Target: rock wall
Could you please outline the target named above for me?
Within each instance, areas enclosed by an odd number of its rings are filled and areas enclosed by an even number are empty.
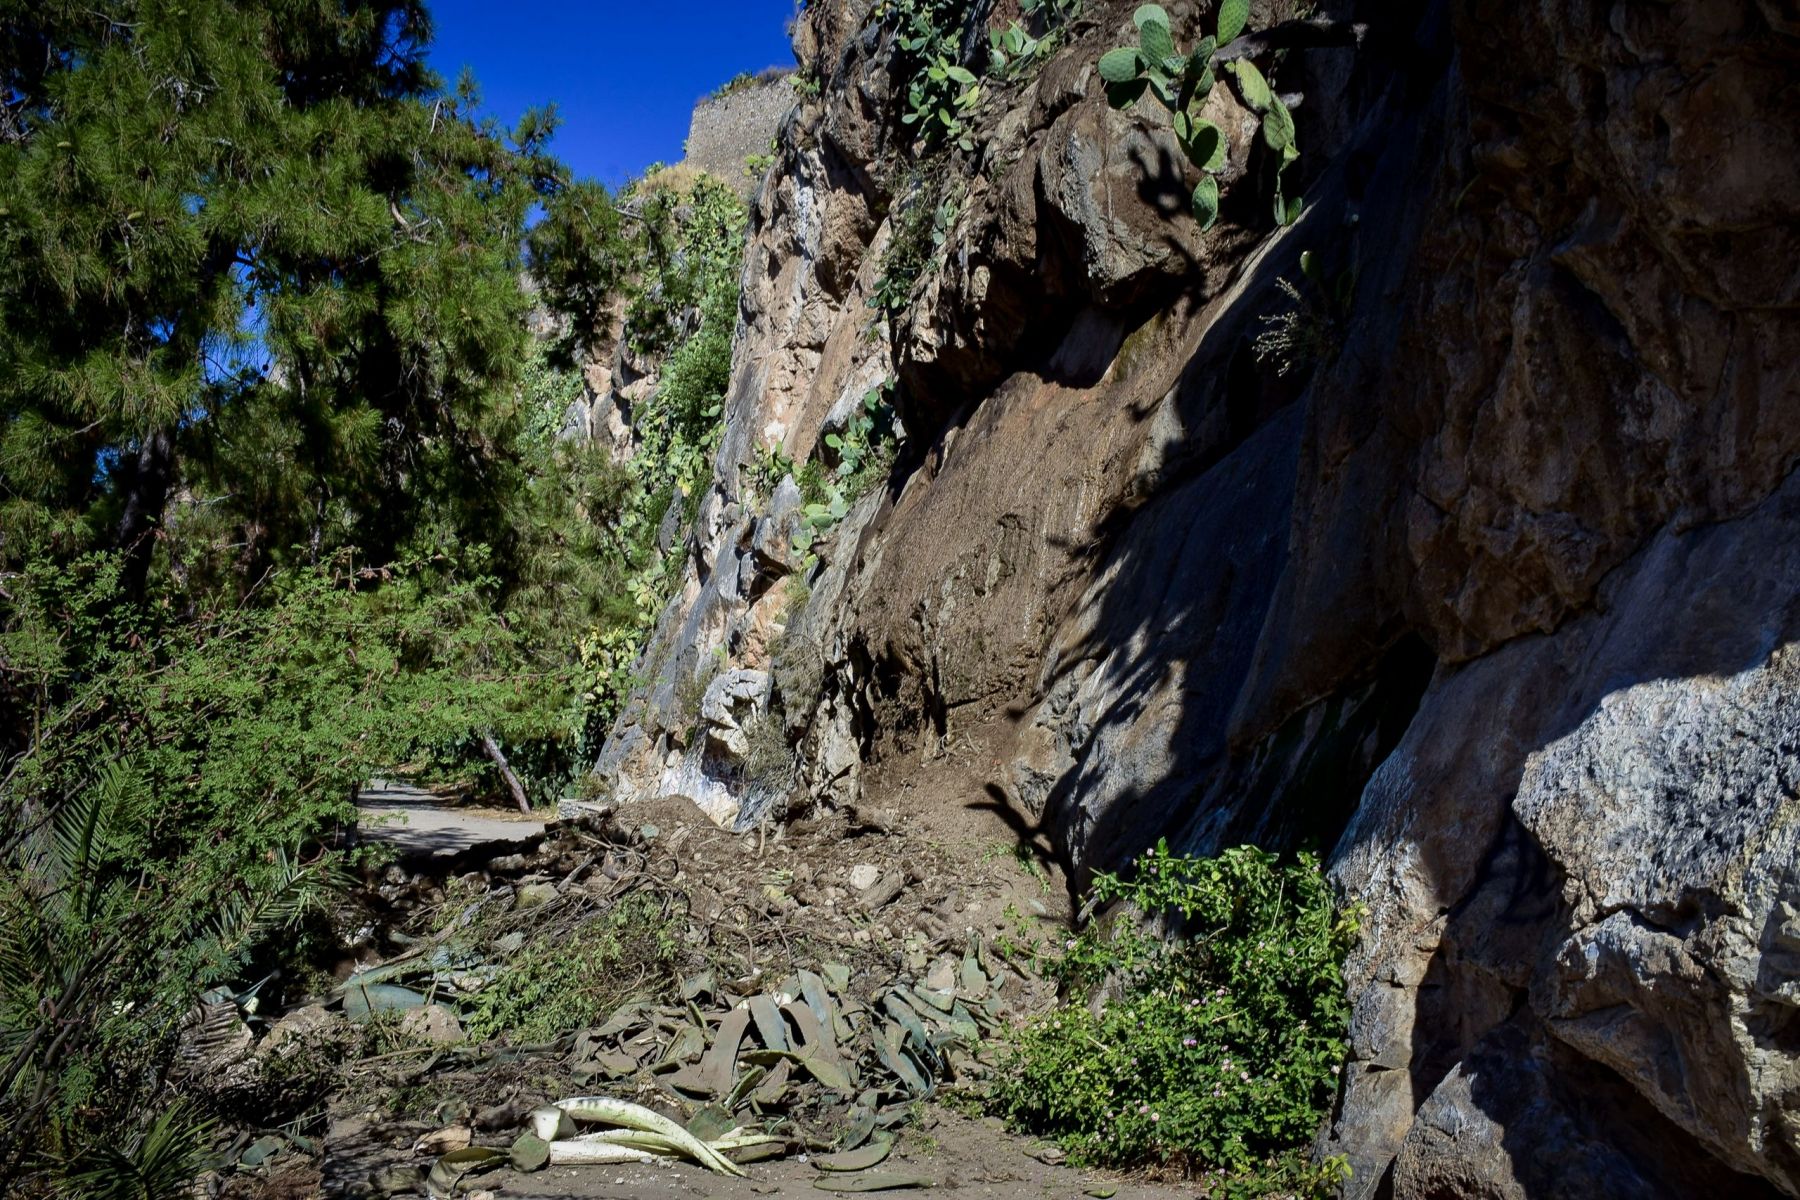
[[[699,101],[694,110],[685,144],[684,162],[728,182],[747,199],[754,190],[761,172],[747,169],[746,160],[756,156],[768,156],[781,121],[797,100],[791,73],[770,71],[752,81]]]
[[[1355,1197],[1800,1195],[1800,678],[1800,11],[1788,0],[1325,3],[1320,20],[1367,25],[1356,45],[1286,53],[1275,86],[1296,94],[1306,214],[1273,231],[1254,120],[1221,88],[1210,103],[1230,142],[1222,222],[1203,236],[1184,210],[1190,172],[1153,106],[1123,114],[1106,107],[1092,63],[1127,36],[1131,6],[1093,2],[1060,54],[1024,82],[988,82],[972,149],[941,162],[962,196],[903,317],[885,322],[870,305],[912,181],[894,39],[858,0],[830,0],[802,14],[796,49],[822,88],[784,121],[777,164],[757,193],[725,441],[687,553],[689,572],[643,665],[651,682],[623,715],[598,764],[619,797],[689,794],[723,822],[753,823],[780,805],[886,797],[948,750],[994,766],[977,795],[1052,837],[1078,871],[1119,861],[1162,835],[1196,852],[1243,840],[1330,848],[1335,880],[1369,915],[1351,970],[1353,1056],[1324,1149],[1350,1156]],[[896,378],[907,437],[893,473],[805,556],[793,481],[766,487],[751,468],[775,446],[801,462],[886,377]],[[1256,345],[1288,312],[1311,349],[1285,374]],[[1318,257],[1327,287],[1288,294],[1304,250]],[[1264,0],[1253,29],[1290,15]]]

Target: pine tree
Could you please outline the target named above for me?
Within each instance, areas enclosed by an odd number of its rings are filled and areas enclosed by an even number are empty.
[[[136,591],[154,560],[192,587],[258,576],[265,567],[357,546],[364,561],[383,563],[410,548],[505,541],[504,502],[521,484],[514,446],[528,299],[520,290],[521,248],[531,206],[565,188],[567,175],[543,150],[555,117],[533,112],[510,134],[474,116],[478,98],[468,79],[447,93],[423,63],[431,23],[418,0],[0,0],[0,563],[107,548],[124,550]]]

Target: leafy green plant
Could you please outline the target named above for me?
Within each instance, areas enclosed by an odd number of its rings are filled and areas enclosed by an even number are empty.
[[[933,143],[943,138],[966,152],[973,150],[973,141],[969,135],[967,119],[979,102],[982,92],[975,74],[939,55],[911,80],[908,90],[908,108],[901,118],[904,124],[915,126],[922,141]]]
[[[1306,854],[1285,866],[1273,855],[1245,846],[1209,859],[1175,856],[1161,843],[1140,858],[1130,876],[1098,874],[1087,906],[1114,904],[1121,910],[1069,940],[1053,965],[1070,991],[1070,1000],[1026,1026],[1007,1050],[990,1100],[1015,1125],[1054,1139],[1080,1161],[1109,1164],[1170,1161],[1212,1176],[1216,1195],[1328,1195],[1344,1175],[1341,1161],[1310,1164],[1305,1151],[1327,1110],[1345,1052],[1348,1008],[1340,967],[1356,933],[1356,913],[1337,913],[1317,860]],[[1170,937],[1155,936],[1139,922],[1153,917],[1169,927]]]
[[[216,1125],[190,1102],[179,1099],[165,1107],[158,1116],[130,1130],[122,1139],[84,1143],[78,1151],[57,1164],[58,1192],[71,1200],[179,1200],[192,1194],[194,1180],[207,1165]]]
[[[480,582],[415,588],[425,567],[389,569],[381,588],[339,559],[315,571],[288,571],[223,611],[183,612],[156,595],[134,604],[123,593],[121,555],[91,555],[67,565],[33,563],[7,580],[12,603],[0,628],[0,688],[22,720],[0,764],[0,1173],[18,1167],[17,1155],[36,1145],[67,1156],[90,1144],[109,1144],[162,1095],[178,1028],[199,993],[295,967],[312,944],[322,907],[340,887],[341,853],[326,849],[328,835],[354,817],[353,788],[380,770],[454,731],[503,725],[506,710],[542,685],[507,650],[513,635],[485,608]]]
[[[828,433],[823,441],[839,460],[830,474],[819,479],[819,495],[803,504],[799,550],[810,551],[811,542],[845,516],[850,506],[890,469],[896,450],[896,414],[889,397],[891,380],[867,391],[859,408],[852,413],[841,432]]]
[[[901,122],[915,130],[918,148],[929,153],[948,142],[967,152],[973,149],[967,121],[981,99],[981,88],[975,75],[960,63],[962,29],[970,12],[970,0],[880,0],[876,18],[893,24],[897,49],[896,78],[904,84],[907,100]]]
[[[1175,136],[1185,155],[1202,174],[1191,199],[1194,215],[1204,230],[1218,221],[1220,198],[1218,175],[1226,164],[1227,147],[1222,129],[1199,115],[1222,67],[1234,76],[1241,100],[1262,118],[1261,132],[1266,145],[1280,157],[1275,171],[1275,214],[1278,224],[1288,224],[1298,217],[1300,201],[1283,197],[1282,174],[1299,156],[1292,115],[1253,62],[1245,56],[1221,61],[1221,51],[1244,31],[1250,0],[1219,0],[1214,33],[1201,39],[1190,54],[1180,51],[1173,40],[1168,13],[1157,3],[1141,5],[1132,18],[1139,31],[1139,45],[1112,49],[1100,58],[1098,67],[1112,107],[1126,109],[1149,91],[1172,113]]]
[[[943,172],[919,168],[911,173],[896,202],[892,235],[880,261],[880,270],[868,306],[889,317],[899,316],[909,306],[914,288],[937,257],[962,210],[962,185]]]
[[[716,88],[706,98],[712,100],[722,99],[757,86],[772,83],[793,73],[789,68],[769,67],[757,72],[740,72]]]
[[[634,450],[627,464],[612,463],[610,447],[545,440],[530,465],[530,510],[521,510],[521,543],[536,550],[522,595],[508,608],[546,654],[571,663],[579,682],[557,711],[563,726],[539,725],[560,747],[554,755],[538,750],[545,765],[536,795],[557,795],[593,755],[629,693],[643,681],[635,665],[677,574],[658,542],[659,529],[673,507],[690,523],[711,473],[713,455],[722,434],[747,213],[742,201],[719,180],[682,168],[654,168],[612,201],[587,196],[579,207],[559,207],[532,234],[547,246],[599,244],[611,263],[591,280],[592,290],[573,293],[603,311],[625,303],[628,337],[636,353],[659,362],[658,387],[633,413]],[[527,364],[527,379],[544,384],[529,400],[541,420],[558,420],[580,378]],[[595,215],[606,212],[624,221],[609,234]],[[556,221],[571,227],[561,234],[543,231]]]
[[[683,915],[671,908],[664,896],[636,891],[619,899],[603,912],[582,921],[572,932],[533,940],[506,964],[503,976],[476,994],[464,1023],[469,1036],[480,1041],[501,1036],[515,1043],[543,1042],[596,1021],[636,995],[656,991],[671,980],[677,956]]]
[[[1006,80],[1027,76],[1049,59],[1059,45],[1058,33],[1066,25],[1080,16],[1084,0],[1024,0],[1020,8],[1027,22],[1011,21],[1004,30],[990,30],[988,71],[994,77]]]
[[[1305,290],[1282,277],[1275,284],[1292,302],[1290,309],[1262,318],[1263,329],[1253,341],[1253,350],[1259,362],[1274,362],[1277,374],[1284,377],[1293,370],[1327,360],[1336,353],[1343,324],[1349,317],[1358,271],[1353,264],[1328,279],[1316,254],[1309,250],[1300,254],[1301,274],[1307,286]]]

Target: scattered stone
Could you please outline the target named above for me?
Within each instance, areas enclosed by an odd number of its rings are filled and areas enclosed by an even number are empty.
[[[558,894],[554,885],[547,882],[523,884],[518,888],[516,898],[516,908],[521,911],[545,904],[555,899]]]
[[[859,892],[866,892],[880,880],[881,873],[878,867],[868,863],[858,863],[851,869],[849,880],[852,886]]]
[[[903,871],[892,871],[866,892],[863,898],[863,907],[872,912],[878,910],[896,899],[908,884],[908,877]]]
[[[408,1010],[402,1015],[400,1025],[402,1034],[420,1041],[435,1044],[450,1044],[461,1042],[465,1035],[456,1013],[445,1005],[432,1004],[422,1008]]]

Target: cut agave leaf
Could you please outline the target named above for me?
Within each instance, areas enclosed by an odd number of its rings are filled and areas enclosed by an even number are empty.
[[[924,1177],[899,1175],[890,1173],[870,1173],[872,1174],[826,1175],[814,1180],[813,1187],[826,1191],[860,1193],[893,1190],[930,1188],[935,1186],[935,1181]]]
[[[698,1110],[687,1122],[687,1131],[704,1142],[714,1142],[736,1128],[737,1122],[730,1112],[718,1105],[707,1105]]]
[[[448,1200],[456,1192],[459,1182],[464,1176],[494,1168],[507,1160],[506,1152],[487,1147],[469,1147],[440,1156],[433,1165],[427,1179],[427,1191],[438,1200]]]
[[[427,1002],[425,995],[411,989],[392,984],[366,984],[353,987],[345,991],[343,998],[344,1013],[354,1020],[366,1019],[371,1012],[406,1010],[424,1008]]]
[[[855,1172],[867,1170],[883,1162],[890,1154],[895,1140],[892,1135],[884,1134],[859,1149],[816,1157],[811,1162],[819,1170],[835,1172]]]
[[[828,1088],[841,1094],[850,1094],[854,1089],[854,1084],[846,1068],[837,1060],[822,1051],[801,1056],[798,1061],[815,1079]]]
[[[876,1115],[873,1109],[865,1105],[859,1104],[852,1108],[839,1143],[839,1151],[853,1149],[860,1145],[869,1137],[876,1127]]]

